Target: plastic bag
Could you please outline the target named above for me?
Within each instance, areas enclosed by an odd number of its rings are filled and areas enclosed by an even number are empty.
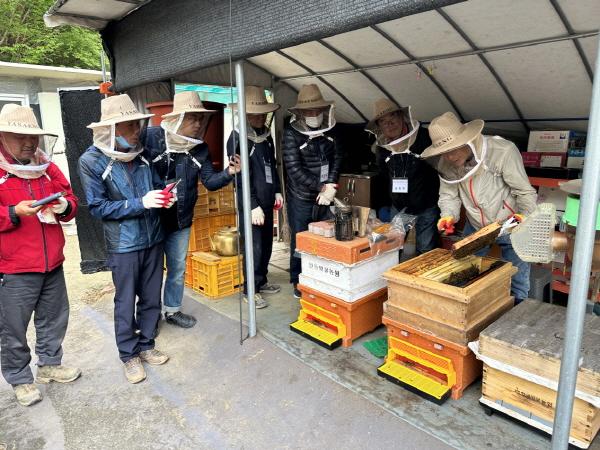
[[[391,222],[392,228],[400,230],[406,235],[416,224],[417,216],[408,214],[406,213],[400,212],[393,217]]]

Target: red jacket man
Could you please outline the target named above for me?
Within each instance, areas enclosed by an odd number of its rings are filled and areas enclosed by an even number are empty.
[[[40,392],[33,382],[33,376],[29,365],[31,358],[26,335],[31,316],[35,311],[36,349],[38,358],[37,383],[54,381],[66,383],[77,379],[81,373],[79,369],[61,366],[62,345],[68,322],[69,306],[62,264],[64,260],[63,249],[65,241],[60,222],[72,219],[76,215],[77,201],[66,178],[59,169],[38,146],[41,135],[47,138],[46,151],[52,151],[48,141],[51,136],[39,127],[31,108],[8,103],[0,112],[0,324],[0,364],[3,377],[13,387],[18,402],[26,407],[43,399]],[[35,201],[60,192],[65,193],[55,201],[43,206],[31,207]]]

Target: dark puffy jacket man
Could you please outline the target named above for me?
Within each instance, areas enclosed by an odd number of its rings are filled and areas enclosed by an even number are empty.
[[[111,270],[115,290],[114,309],[115,335],[120,358],[124,365],[125,376],[130,383],[138,383],[147,378],[142,362],[154,365],[161,365],[168,361],[168,356],[156,349],[154,339],[160,317],[163,262],[163,233],[158,212],[160,208],[172,206],[174,198],[160,190],[163,186],[153,171],[149,163],[141,154],[143,149],[139,147],[140,122],[152,115],[139,113],[129,97],[124,94],[103,99],[101,105],[101,121],[87,126],[93,130],[94,144],[79,158],[79,171],[91,215],[103,222],[108,259],[107,264]]]
[[[66,383],[76,380],[81,374],[81,370],[61,365],[63,340],[66,333],[69,315],[69,305],[63,269],[65,240],[60,222],[70,221],[77,212],[77,201],[67,180],[58,167],[50,161],[52,146],[48,141],[50,136],[40,128],[33,112],[29,107],[7,103],[0,113],[0,357],[2,376],[13,388],[17,400],[23,407],[42,401],[42,395],[35,384],[30,366],[31,356],[27,341],[27,329],[33,313],[36,336],[37,372],[36,381],[43,384],[52,381]],[[64,193],[62,197],[46,206],[32,206],[33,202],[60,192]],[[40,137],[45,135],[47,140],[46,153],[38,148]]]
[[[231,182],[236,169],[233,163],[224,171],[216,172],[212,165],[208,146],[202,139],[207,128],[210,115],[216,111],[206,110],[196,92],[186,91],[175,94],[173,112],[163,115],[161,126],[148,128],[142,135],[145,155],[162,181],[166,184],[179,182],[174,191],[176,202],[173,208],[161,211],[161,219],[165,235],[164,247],[167,271],[163,299],[166,323],[185,328],[192,328],[197,321],[194,317],[181,311],[183,298],[186,258],[195,206],[198,196],[198,180],[210,191],[218,190]]]
[[[325,101],[317,85],[303,85],[298,95],[297,104],[288,110],[293,114],[289,124],[284,130],[283,147],[283,158],[287,179],[288,222],[291,230],[290,257],[290,280],[294,287],[294,296],[300,299],[300,293],[296,287],[301,269],[301,259],[295,255],[296,241],[296,233],[308,230],[309,223],[326,219],[329,213],[328,206],[332,203],[336,193],[343,152],[338,146],[331,130],[335,126],[334,105],[332,101]]]
[[[272,254],[273,240],[273,227],[274,209],[279,209],[284,205],[274,151],[275,149],[271,135],[271,122],[274,112],[281,106],[267,101],[264,88],[253,86],[246,86],[246,111],[248,124],[247,131],[248,137],[250,188],[252,227],[255,295],[255,306],[260,309],[269,305],[267,301],[261,294],[273,294],[280,291],[280,286],[268,283],[268,265]],[[227,143],[228,154],[232,156],[239,153],[239,137],[238,132],[234,130],[230,136]],[[238,176],[237,183],[238,206],[243,211],[242,186],[242,179]],[[243,213],[240,213],[240,229],[244,232],[244,224]],[[244,282],[244,294],[247,294],[247,283]],[[247,259],[245,255],[244,260],[245,268]]]

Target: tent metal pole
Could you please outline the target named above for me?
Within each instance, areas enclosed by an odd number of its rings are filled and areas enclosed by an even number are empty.
[[[568,447],[577,376],[589,285],[589,281],[596,228],[597,209],[600,198],[600,143],[600,47],[598,47],[598,55],[596,61],[595,79],[593,83],[590,114],[580,204],[576,234],[570,292],[568,302],[564,336],[564,342],[552,439],[552,450],[562,450]]]
[[[248,309],[248,317],[249,337],[256,337],[256,322],[254,269],[251,213],[250,182],[248,167],[249,167],[249,160],[246,114],[244,70],[244,60],[239,60],[234,63],[235,69],[236,83],[238,99],[237,101],[239,132],[239,140],[241,164],[243,169],[241,172],[242,182],[242,209],[244,225],[244,231],[243,229],[245,252],[245,269],[246,267],[245,279],[247,287]]]

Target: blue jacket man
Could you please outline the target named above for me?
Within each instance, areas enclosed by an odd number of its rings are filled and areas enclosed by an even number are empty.
[[[129,382],[137,383],[147,378],[142,362],[154,365],[161,365],[168,361],[168,356],[154,348],[154,340],[161,311],[161,298],[163,258],[162,242],[164,238],[158,212],[160,208],[172,206],[174,199],[160,190],[163,186],[146,159],[141,154],[143,150],[139,147],[140,121],[152,115],[141,114],[127,95],[118,95],[101,100],[101,121],[87,126],[93,130],[94,144],[80,157],[79,164],[80,175],[91,215],[103,221],[105,238],[108,255],[107,264],[111,270],[115,288],[114,311],[115,335],[120,358],[124,364],[125,374]]]
[[[247,129],[248,139],[250,187],[254,270],[255,298],[256,308],[264,308],[269,304],[260,294],[272,294],[280,291],[280,286],[268,283],[267,277],[268,271],[268,265],[272,254],[273,238],[273,210],[281,209],[283,202],[280,181],[276,165],[274,146],[270,127],[273,114],[281,106],[267,101],[264,88],[253,86],[246,86],[246,109],[248,125]],[[234,130],[227,141],[227,149],[230,156],[239,154],[239,134]],[[238,206],[243,207],[241,177],[237,178]],[[240,214],[240,229],[244,231],[243,214]],[[245,281],[244,286],[244,294],[248,293]],[[248,258],[244,257],[244,264]]]
[[[175,94],[173,112],[164,115],[160,127],[149,127],[142,135],[146,157],[151,163],[154,170],[165,184],[178,182],[174,191],[176,202],[173,208],[161,211],[161,220],[165,234],[164,248],[167,270],[164,293],[164,306],[166,323],[185,328],[193,327],[197,321],[194,317],[181,311],[184,286],[185,265],[194,209],[197,199],[198,180],[210,191],[217,190],[230,183],[236,170],[234,162],[223,172],[215,172],[211,162],[208,145],[202,141],[210,116],[214,111],[205,109],[196,92],[185,91]]]

